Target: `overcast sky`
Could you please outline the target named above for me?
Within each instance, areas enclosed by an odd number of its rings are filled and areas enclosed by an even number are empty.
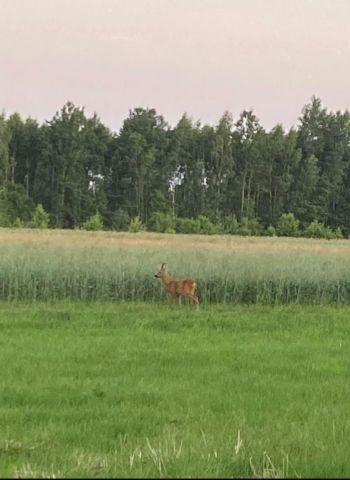
[[[281,122],[286,128],[297,124],[302,108],[315,93],[330,110],[350,108],[350,0],[0,0],[0,109],[9,114],[15,111],[42,121],[48,120],[69,100],[78,105],[86,107],[87,114],[97,113],[105,124],[115,131],[119,130],[130,109],[139,106],[155,108],[173,126],[185,111],[195,120],[215,125],[225,110],[230,110],[235,120],[243,109],[253,108],[266,130]]]

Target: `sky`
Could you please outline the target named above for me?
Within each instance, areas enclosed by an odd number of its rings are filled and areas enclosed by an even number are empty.
[[[344,110],[350,107],[350,0],[91,0],[0,0],[0,110],[8,115],[16,111],[24,117],[30,116],[42,122],[50,119],[68,101],[85,108],[87,115],[97,113],[103,123],[115,131],[119,130],[130,109],[137,107],[154,108],[173,127],[185,112],[194,120],[215,125],[226,110],[231,112],[235,121],[244,109],[253,109],[263,127],[269,130],[279,122],[287,129],[297,125],[302,108],[315,94],[329,110]]]

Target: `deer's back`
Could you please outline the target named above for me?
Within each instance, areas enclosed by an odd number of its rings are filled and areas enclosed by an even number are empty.
[[[172,280],[168,285],[168,289],[170,294],[175,295],[179,295],[183,294],[188,295],[193,295],[195,291],[197,286],[195,281],[192,279],[186,279],[182,280]]]

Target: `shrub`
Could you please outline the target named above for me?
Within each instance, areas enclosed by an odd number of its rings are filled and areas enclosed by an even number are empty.
[[[175,234],[176,232],[174,228],[167,228],[164,232],[164,233],[171,234]]]
[[[304,233],[305,237],[314,238],[322,238],[327,239],[342,238],[342,234],[340,229],[339,228],[335,231],[332,231],[332,229],[321,222],[320,222],[316,220],[309,224]],[[338,236],[340,233],[341,237]]]
[[[271,225],[267,227],[265,231],[265,234],[268,236],[274,237],[277,236],[276,230],[274,226]]]
[[[16,228],[20,228],[24,227],[24,222],[18,217],[16,217],[15,221],[14,221],[12,226]]]
[[[129,232],[134,233],[138,233],[138,232],[146,230],[146,228],[144,224],[142,222],[139,216],[136,216],[131,219],[128,229]]]
[[[299,232],[299,222],[300,221],[295,218],[293,213],[285,213],[287,214],[282,214],[278,221],[276,230],[278,235],[281,236],[298,236]]]
[[[199,215],[197,221],[198,219],[200,229],[200,233],[212,235],[213,234],[219,233],[219,226],[214,224],[209,218],[203,215]]]
[[[334,238],[336,239],[340,239],[344,238],[343,232],[342,231],[340,227],[337,227],[334,231]]]
[[[48,228],[49,224],[49,215],[44,209],[42,205],[43,204],[38,204],[33,214],[31,222],[29,224],[30,227],[35,228],[39,228],[41,229]]]
[[[248,223],[248,218],[246,217],[242,217],[241,221],[239,224],[239,226],[237,232],[239,235],[248,236],[251,234]]]
[[[200,233],[200,223],[198,219],[186,218],[177,218],[176,221],[176,233],[193,234]]]
[[[0,227],[7,227],[11,224],[10,223],[8,212],[8,203],[5,188],[1,188],[0,191]]]
[[[154,212],[151,217],[150,222],[150,229],[155,231],[157,232],[168,233],[172,232],[171,233],[175,232],[175,220],[172,215],[168,213],[158,212]]]
[[[246,217],[242,217],[242,219],[239,225],[239,227],[237,231],[238,234],[246,236],[252,235],[254,236],[261,235],[263,230],[262,226],[259,223],[258,219],[254,218],[249,219]]]
[[[239,223],[235,215],[234,214],[229,216],[224,217],[223,222],[223,229],[225,233],[232,234],[236,234],[238,231],[239,227]]]
[[[252,218],[248,220],[248,227],[251,233],[251,235],[256,236],[258,236],[262,234],[263,232],[263,228],[261,224],[259,222],[257,218]]]
[[[10,226],[10,222],[5,212],[0,211],[0,227],[8,227]]]
[[[113,230],[122,231],[127,231],[130,223],[130,217],[127,211],[121,208],[118,208],[114,213],[112,219],[112,226]]]
[[[97,213],[89,218],[82,226],[83,229],[90,231],[94,231],[103,230],[103,221],[101,215],[97,211]]]
[[[10,184],[0,189],[0,225],[5,226],[12,226],[18,217],[25,223],[29,223],[33,220],[34,205],[32,201],[28,196],[23,186],[16,184]]]

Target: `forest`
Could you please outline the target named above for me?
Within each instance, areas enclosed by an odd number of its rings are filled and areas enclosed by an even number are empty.
[[[96,114],[87,117],[84,108],[68,102],[49,120],[41,124],[33,118],[22,118],[19,113],[0,115],[0,227],[46,225],[51,228],[77,228],[138,231],[143,229],[175,233],[235,233],[256,235],[267,234],[318,236],[348,236],[350,232],[350,115],[348,110],[332,112],[323,106],[319,98],[313,97],[302,109],[297,126],[286,132],[280,123],[269,131],[265,130],[253,111],[243,111],[236,120],[226,111],[215,125],[203,124],[184,114],[173,128],[155,109],[137,108],[130,111],[118,133],[107,128]]]

